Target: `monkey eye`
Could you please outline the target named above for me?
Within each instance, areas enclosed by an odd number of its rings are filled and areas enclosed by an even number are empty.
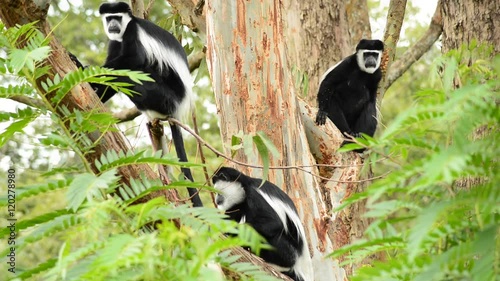
[[[365,59],[371,56],[377,59],[379,55],[379,53],[375,52],[366,52],[364,53],[363,54],[363,59]]]
[[[219,176],[225,181],[229,180],[228,179],[228,177],[223,173],[222,172]]]
[[[113,20],[117,20],[117,21],[121,22],[122,18],[122,16],[108,16],[107,15],[106,20],[108,23]]]

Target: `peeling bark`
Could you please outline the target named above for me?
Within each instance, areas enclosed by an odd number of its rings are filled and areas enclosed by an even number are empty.
[[[232,135],[237,134],[240,130],[246,133],[262,131],[267,135],[282,154],[278,159],[271,159],[271,165],[277,166],[300,165],[313,166],[315,162],[309,151],[309,146],[299,110],[299,106],[285,53],[285,43],[282,23],[284,19],[283,9],[278,2],[263,2],[256,0],[245,1],[241,0],[228,2],[220,0],[207,2],[207,60],[214,90],[220,119],[222,140],[230,140]],[[329,234],[332,230],[330,205],[323,201],[323,191],[319,187],[316,178],[309,174],[287,169],[288,170],[273,170],[269,177],[270,181],[283,188],[296,204],[308,236],[315,272],[315,280],[344,280],[344,274],[337,262],[323,257],[333,250],[333,243]],[[257,165],[260,161],[256,155],[248,157],[239,152],[235,159]],[[254,171],[248,173],[259,177],[260,171]],[[318,173],[311,167],[307,170],[312,173]],[[236,167],[246,172],[246,168]],[[226,145],[226,154],[230,153]]]

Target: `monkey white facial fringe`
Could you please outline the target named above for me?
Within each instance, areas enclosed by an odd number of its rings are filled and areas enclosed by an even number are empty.
[[[213,187],[220,192],[224,198],[224,202],[216,207],[219,209],[225,211],[238,204],[245,200],[245,192],[243,188],[239,182],[218,181]],[[244,223],[245,218],[242,218]]]
[[[367,73],[372,74],[380,67],[382,52],[377,50],[369,50],[361,49],[356,53],[357,63],[361,70]],[[365,52],[376,53],[378,53],[376,65],[375,67],[366,67],[365,64],[363,57],[363,55]]]
[[[185,120],[186,116],[191,112],[193,101],[193,95],[192,90],[193,84],[193,80],[189,71],[188,67],[182,58],[175,52],[170,49],[165,47],[163,43],[150,36],[144,29],[139,26],[138,31],[139,42],[143,45],[148,61],[152,64],[158,60],[159,71],[161,72],[166,65],[173,71],[176,71],[181,80],[184,85],[185,91],[185,96],[181,103],[179,104],[175,113],[173,114],[176,119]]]
[[[112,13],[110,14],[106,14],[106,16],[103,16],[102,19],[104,27],[105,32],[109,39],[112,40],[122,42],[122,38],[128,24],[131,20],[131,17],[126,13]],[[109,24],[106,20],[106,18],[112,16],[121,16],[122,18],[121,22],[119,24],[120,29],[120,33],[110,33],[108,28],[108,24]]]

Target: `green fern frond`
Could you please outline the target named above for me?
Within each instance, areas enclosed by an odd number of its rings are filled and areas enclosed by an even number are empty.
[[[68,203],[68,207],[74,211],[78,209],[84,201],[86,199],[90,200],[94,199],[103,200],[104,191],[108,190],[113,190],[115,185],[119,178],[116,175],[116,170],[110,170],[105,172],[98,176],[88,173],[81,174],[75,177],[69,186],[67,195]]]
[[[7,98],[18,95],[29,96],[27,95],[31,95],[35,92],[31,86],[24,84],[20,85],[9,85],[6,87],[0,87],[0,98]]]
[[[53,268],[57,263],[58,260],[55,258],[51,258],[53,259],[48,259],[47,261],[40,264],[33,268],[21,272],[15,276],[21,280],[29,280],[29,278],[42,273]]]
[[[16,231],[21,231],[47,222],[53,220],[58,217],[71,213],[67,210],[56,210],[58,211],[49,212],[31,219],[25,220],[20,220],[16,222]],[[7,228],[2,228],[0,231],[0,239],[9,234],[10,230]]]
[[[94,83],[105,85],[110,87],[117,91],[119,91],[131,95],[132,91],[126,88],[132,84],[113,81],[117,75],[127,77],[131,80],[136,83],[142,84],[142,81],[155,81],[150,78],[148,74],[139,71],[123,70],[114,70],[91,65],[90,67],[73,71],[69,73],[58,83],[58,81],[48,80],[45,83],[47,92],[56,91],[56,95],[52,98],[52,102],[59,103],[71,89],[83,82]]]
[[[129,151],[125,154],[121,151],[117,153],[116,151],[107,151],[106,154],[102,154],[99,160],[96,160],[96,167],[101,171],[105,171],[111,169],[129,165],[138,164],[149,164],[172,165],[184,167],[198,167],[203,165],[186,162],[179,162],[177,158],[174,158],[170,156],[165,156],[161,157],[161,151],[155,152],[150,151],[152,150],[143,150],[138,152]]]
[[[48,237],[55,235],[57,233],[66,231],[71,228],[83,222],[84,221],[73,214],[67,214],[54,217],[54,219],[39,225],[31,232],[24,235],[20,237],[16,240],[16,250],[20,251],[28,246],[32,246],[36,242]],[[4,249],[1,253],[4,257],[10,249]]]
[[[51,180],[41,184],[25,186],[20,186],[16,188],[16,200],[19,201],[26,198],[51,191],[62,189],[68,187],[71,183],[72,179],[63,179],[59,180]],[[3,195],[0,199],[0,206],[7,206],[7,197]]]

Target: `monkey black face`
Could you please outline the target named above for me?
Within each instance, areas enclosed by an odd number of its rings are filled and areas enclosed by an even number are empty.
[[[357,62],[360,69],[365,72],[371,74],[375,72],[380,66],[381,58],[384,47],[382,41],[378,40],[372,40],[362,39],[358,44],[356,48],[356,52]]]
[[[132,19],[131,9],[127,3],[121,2],[116,3],[105,3],[100,6],[99,11],[101,15],[104,27],[105,32],[110,40],[120,41],[121,42],[127,26]]]

